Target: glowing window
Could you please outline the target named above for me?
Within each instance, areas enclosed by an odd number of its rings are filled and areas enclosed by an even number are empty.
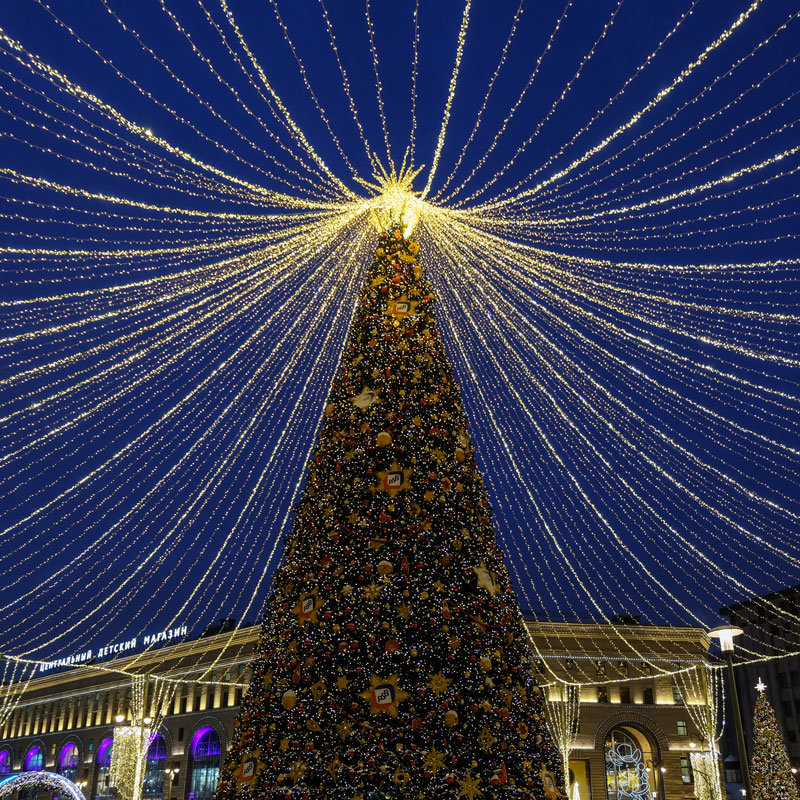
[[[658,777],[658,768],[654,761],[654,753],[646,737],[636,730],[626,725],[612,729],[606,737],[605,746],[607,793],[608,800],[652,800],[658,794],[655,790]]]
[[[61,749],[57,762],[57,768],[60,775],[74,782],[78,778],[79,762],[79,752],[76,743],[66,743]]]
[[[192,740],[191,751],[191,761],[188,800],[211,800],[215,792],[219,774],[221,746],[219,735],[212,727],[203,727],[196,732]]]
[[[113,743],[113,739],[109,737],[102,740],[97,748],[96,763],[96,787],[94,800],[113,800],[116,794],[114,789],[110,787],[110,771]]]
[[[44,767],[44,760],[43,751],[38,747],[32,747],[27,751],[24,761],[24,771],[41,771]],[[27,786],[20,790],[19,795],[19,800],[35,800],[38,798],[39,786]]]
[[[26,754],[24,764],[24,771],[37,771],[42,770],[44,765],[43,753],[40,747],[32,747]]]
[[[159,800],[163,797],[164,785],[164,766],[166,758],[166,743],[163,735],[156,733],[151,738],[148,749],[143,789],[143,797],[153,800]]]

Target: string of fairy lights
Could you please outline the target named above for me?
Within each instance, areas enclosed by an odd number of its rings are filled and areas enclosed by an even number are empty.
[[[460,385],[501,541],[526,617],[598,623],[616,659],[634,658],[681,681],[686,696],[723,691],[715,670],[651,658],[629,629],[633,614],[643,623],[714,627],[722,607],[750,598],[756,616],[738,651],[744,663],[797,651],[797,615],[769,593],[800,582],[800,474],[796,226],[800,165],[797,10],[752,0],[710,10],[702,0],[662,9],[640,42],[629,41],[635,22],[626,3],[587,4],[574,0],[535,10],[522,3],[490,16],[467,0],[448,16],[414,2],[343,9],[321,1],[304,15],[275,0],[258,20],[224,0],[198,0],[186,8],[161,0],[147,12],[104,0],[89,14],[30,0],[40,36],[16,20],[0,21],[0,280],[0,479],[4,498],[0,545],[8,569],[0,606],[3,616],[1,726],[42,663],[144,630],[202,627],[217,617],[238,619],[211,666],[190,680],[203,684],[236,646],[238,627],[257,618],[280,557],[366,267],[375,253],[375,210],[392,208],[413,228],[437,295],[438,318]],[[598,685],[588,654],[565,681],[537,648],[559,704],[553,725],[568,752],[582,686]],[[694,709],[696,726],[713,742],[722,722],[715,711]],[[88,668],[135,673],[150,656],[146,647],[118,667],[96,663]],[[620,48],[629,50],[624,75],[603,68]],[[544,635],[555,648],[566,646],[555,626]]]

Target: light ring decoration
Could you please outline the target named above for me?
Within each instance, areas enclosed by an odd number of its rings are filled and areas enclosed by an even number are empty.
[[[80,788],[73,782],[56,773],[45,771],[29,771],[12,776],[0,782],[0,798],[10,797],[18,790],[30,786],[44,786],[57,791],[73,800],[87,800]]]

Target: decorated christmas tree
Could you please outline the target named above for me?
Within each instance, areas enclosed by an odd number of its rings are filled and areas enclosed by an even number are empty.
[[[781,733],[772,707],[764,690],[766,686],[759,680],[757,687],[759,693],[754,711],[753,732],[753,747],[751,763],[751,778],[754,800],[798,800],[798,791]]]
[[[380,236],[374,261],[369,269],[301,499],[266,608],[260,647],[218,785],[217,798],[308,798],[312,800],[542,798],[562,795],[557,776],[563,775],[558,755],[545,726],[541,693],[533,678],[527,635],[495,537],[487,495],[475,461],[459,392],[436,324],[432,288],[418,259],[419,245],[394,224]]]

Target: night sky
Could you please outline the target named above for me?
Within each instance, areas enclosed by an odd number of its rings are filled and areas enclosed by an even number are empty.
[[[240,239],[302,224],[302,211],[220,189],[232,182],[198,169],[204,180],[184,181],[179,150],[239,181],[308,199],[320,191],[319,175],[265,100],[266,89],[231,25],[234,21],[272,88],[323,162],[351,191],[367,192],[350,174],[373,180],[360,129],[384,165],[388,164],[365,6],[351,1],[231,2],[229,20],[219,0],[6,0],[0,13],[0,268],[2,272],[0,553],[4,568],[0,651],[49,658],[185,623],[194,634],[221,617],[256,620],[291,519],[373,240],[350,228],[334,242],[320,234],[311,258],[281,256],[282,269],[259,273],[253,262],[223,273],[214,263],[264,246]],[[471,7],[450,118],[429,201],[474,214],[454,263],[429,226],[418,235],[438,296],[438,321],[457,375],[500,538],[523,610],[539,619],[602,620],[633,613],[650,623],[719,625],[720,606],[799,582],[797,227],[800,157],[800,21],[796,2],[764,0],[657,104],[584,163],[571,165],[649,104],[751,7],[740,0],[476,2]],[[369,4],[389,147],[398,165],[414,137],[415,191],[425,186],[442,125],[464,8],[462,3],[419,0],[416,93],[412,92],[414,2]],[[529,187],[571,169],[531,198],[507,205],[503,231],[479,205]],[[322,12],[326,10],[359,117],[354,119]],[[200,286],[176,273],[201,266],[215,279]],[[357,245],[361,266],[343,267],[340,248]],[[173,153],[133,132],[122,117],[171,145]],[[107,105],[77,98],[59,74]],[[88,195],[116,196],[156,209],[120,204]],[[477,240],[483,234],[506,242],[485,250]],[[33,178],[83,191],[57,191]],[[141,289],[108,289],[146,280]]]

